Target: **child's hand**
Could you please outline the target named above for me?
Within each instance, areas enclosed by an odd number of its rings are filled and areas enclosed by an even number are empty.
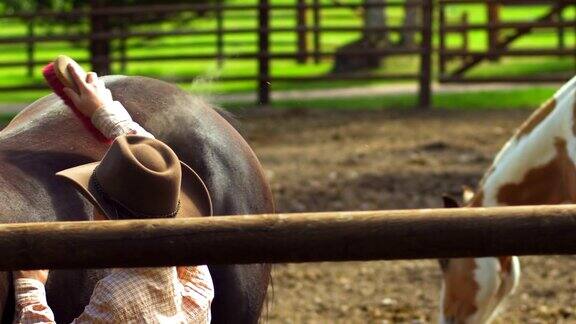
[[[89,118],[91,118],[95,111],[101,107],[112,103],[113,101],[111,93],[105,86],[103,82],[97,78],[96,73],[92,72],[88,73],[85,81],[80,77],[73,65],[69,64],[67,68],[75,83],[78,88],[80,93],[77,93],[72,89],[65,86],[64,91],[82,114]]]

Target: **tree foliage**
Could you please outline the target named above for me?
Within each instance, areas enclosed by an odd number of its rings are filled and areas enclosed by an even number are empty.
[[[48,9],[62,11],[68,10],[79,7],[87,5],[89,1],[87,0],[4,0],[0,9],[4,13],[32,12],[37,10]]]
[[[207,4],[225,0],[95,0],[0,0],[0,14],[9,14],[28,13],[45,10],[61,12],[66,12],[75,9],[88,9],[92,4],[97,2],[99,6],[121,7],[122,6],[140,6],[166,4]],[[115,28],[130,25],[137,25],[167,21],[171,21],[177,26],[181,26],[198,17],[210,13],[204,10],[195,10],[197,11],[173,12],[155,12],[132,14],[134,15],[108,16],[106,26],[102,27],[106,30],[111,30]],[[47,26],[46,27],[49,34],[55,26],[61,26],[67,29],[73,29],[82,25],[90,17],[59,15],[57,16],[48,16],[35,18],[35,23]]]

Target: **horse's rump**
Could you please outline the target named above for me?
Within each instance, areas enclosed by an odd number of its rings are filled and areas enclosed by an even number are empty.
[[[252,214],[273,212],[272,196],[260,164],[252,150],[236,130],[207,103],[200,98],[189,94],[168,83],[153,79],[141,77],[110,76],[103,78],[116,99],[123,103],[135,121],[174,149],[179,158],[195,169],[205,182],[213,199],[215,215]],[[100,159],[107,149],[106,145],[98,142],[86,131],[69,109],[54,94],[34,102],[15,118],[0,134],[0,164],[3,171],[0,175],[0,223],[17,222],[71,220],[87,220],[91,212],[91,206],[69,186],[54,177],[54,172]],[[210,267],[216,289],[213,310],[213,322],[256,322],[265,296],[270,270],[268,265]],[[101,270],[56,270],[51,272],[47,286],[47,296],[58,322],[69,322],[81,312],[88,301],[94,284],[107,273]],[[0,300],[3,286],[9,280],[0,277]],[[13,296],[8,296],[7,306]]]

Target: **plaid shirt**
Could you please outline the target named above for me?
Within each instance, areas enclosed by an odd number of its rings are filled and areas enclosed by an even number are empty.
[[[136,268],[114,269],[111,274],[99,281],[95,287],[89,303],[79,317],[73,323],[209,323],[211,318],[210,306],[214,296],[214,287],[207,266],[189,267],[175,267],[153,268]],[[35,279],[19,279],[15,281],[16,305],[15,323],[54,323],[54,316],[46,301],[45,286]],[[91,120],[95,127],[101,131],[105,137],[111,138],[130,133],[153,138],[155,137],[133,121],[129,114],[120,102],[115,101],[111,104],[100,108],[93,115]]]
[[[89,303],[79,317],[75,319],[72,323],[210,323],[210,306],[214,296],[214,290],[207,266],[180,267],[178,273],[175,267],[153,268],[136,268],[114,269],[111,274],[99,281],[95,287]],[[17,279],[15,283],[16,301],[16,318],[14,323],[24,324],[41,323],[54,323],[54,316],[46,301],[44,285],[35,279]]]

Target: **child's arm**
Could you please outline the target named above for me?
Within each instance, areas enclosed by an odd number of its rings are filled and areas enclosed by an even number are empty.
[[[65,88],[64,90],[79,110],[92,121],[93,125],[106,137],[110,139],[114,139],[118,136],[128,134],[134,134],[153,138],[154,136],[142,128],[140,125],[133,121],[130,115],[120,102],[113,100],[111,93],[105,86],[103,82],[97,78],[96,73],[92,72],[88,73],[85,81],[79,76],[82,74],[76,71],[76,67],[72,65],[68,65],[68,69],[80,93],[75,92],[72,88]]]
[[[32,270],[30,271],[14,271],[15,300],[16,312],[14,322],[19,324],[38,323],[55,323],[54,319],[54,315],[47,303],[45,289],[44,285],[48,275],[48,270]]]

